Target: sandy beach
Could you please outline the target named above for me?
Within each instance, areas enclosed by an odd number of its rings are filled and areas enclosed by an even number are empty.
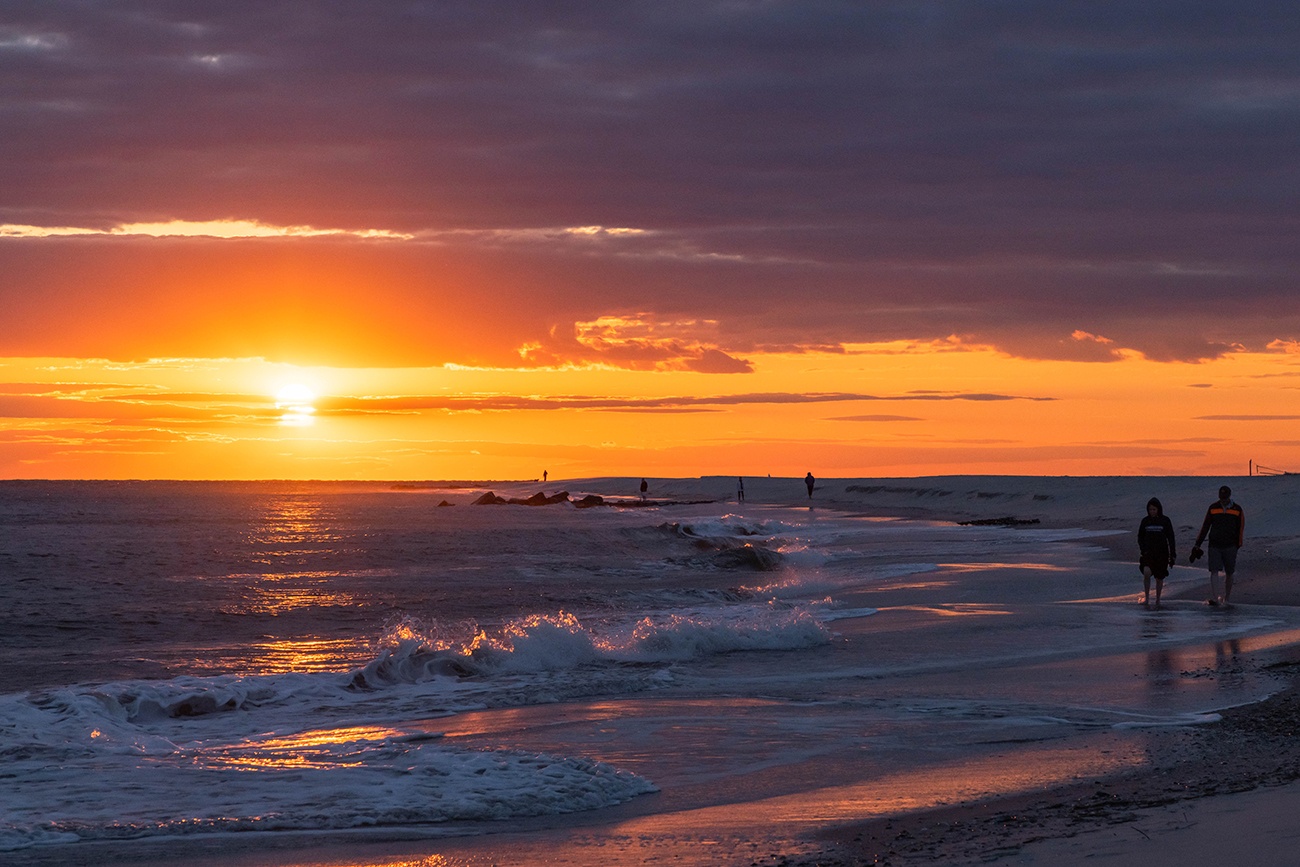
[[[918,864],[1168,865],[1213,864],[1248,855],[1252,865],[1295,864],[1295,813],[1300,803],[1300,649],[1293,648],[1269,663],[1292,683],[1263,703],[1223,710],[1220,721],[1174,731],[1154,742],[1149,763],[1135,773],[946,810],[891,818],[841,829],[828,836],[828,847],[812,856],[788,859],[791,865]],[[1145,494],[1160,496],[1176,517],[1183,556],[1190,548],[1202,514],[1220,480],[1165,479],[1025,480],[1010,516],[1044,515],[1041,520],[1129,529]],[[1253,502],[1233,602],[1238,605],[1300,605],[1300,563],[1294,558],[1300,521],[1287,504],[1298,488],[1296,477],[1228,479],[1239,502]],[[966,486],[951,516],[959,520],[987,518],[1007,510],[980,504],[979,483]],[[1103,540],[1118,561],[1135,557],[1135,543],[1130,532]],[[898,481],[885,493],[900,509],[925,486]],[[1023,509],[1024,494],[1051,489],[1056,500],[1035,500],[1041,509]],[[1198,585],[1174,593],[1172,599],[1201,603],[1206,588]],[[1106,513],[1107,495],[1128,507],[1127,514]],[[962,479],[937,483],[960,492]]]
[[[1293,864],[1292,816],[1300,801],[1300,649],[1292,632],[1266,639],[1220,642],[1211,667],[1169,672],[1174,679],[1272,679],[1278,685],[1267,700],[1217,709],[1213,719],[1138,731],[1103,725],[1064,746],[1011,744],[962,765],[936,767],[931,776],[900,776],[897,790],[887,780],[856,782],[824,757],[774,767],[766,773],[803,776],[798,793],[772,798],[669,789],[605,809],[512,821],[498,832],[437,838],[382,829],[179,841],[167,837],[123,848],[110,843],[62,847],[56,858],[38,848],[5,854],[15,864],[166,864],[182,856],[187,864],[260,867],[474,867],[539,864],[587,867],[616,864],[841,866],[863,864],[1202,864],[1248,850],[1251,864]],[[1212,616],[1205,602],[1205,571],[1185,565],[1193,537],[1220,482],[1230,482],[1248,520],[1230,616],[1253,617],[1272,607],[1300,605],[1297,583],[1300,522],[1286,505],[1300,492],[1300,477],[1218,479],[1148,478],[937,477],[920,479],[821,480],[810,505],[798,479],[746,479],[749,505],[962,523],[1004,523],[1013,528],[1081,528],[1095,533],[1085,570],[1132,573],[1132,595],[1101,601],[1104,605],[1138,608],[1142,579],[1137,575],[1135,530],[1148,496],[1160,496],[1176,526],[1180,564],[1171,578],[1166,606],[1179,617]],[[652,503],[716,501],[720,510],[731,509],[735,478],[652,480]],[[465,715],[466,734],[494,726],[529,727],[531,710]],[[634,489],[635,480],[607,478],[563,481],[568,490],[615,498]],[[884,634],[914,614],[900,603],[868,621]],[[655,698],[624,702],[619,713],[655,714]],[[880,591],[882,601],[909,599],[906,581]],[[442,721],[437,730],[455,737],[455,728]],[[574,713],[598,714],[598,706],[585,705]]]

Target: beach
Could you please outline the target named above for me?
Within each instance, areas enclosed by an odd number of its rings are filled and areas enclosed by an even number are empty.
[[[617,562],[579,562],[568,547],[563,575],[598,574],[619,600],[672,565],[671,592],[635,602],[636,618],[673,604],[654,640],[573,663],[512,669],[509,686],[495,673],[417,678],[399,689],[468,690],[493,677],[492,693],[421,720],[409,696],[383,713],[395,732],[384,743],[424,743],[420,734],[471,748],[566,757],[540,772],[584,774],[591,760],[610,800],[587,809],[518,813],[504,821],[467,818],[435,823],[362,822],[346,828],[251,828],[231,833],[121,834],[11,846],[3,856],[16,864],[169,863],[259,865],[713,864],[1112,863],[1199,863],[1225,837],[1250,850],[1252,863],[1286,863],[1286,806],[1299,800],[1300,750],[1294,746],[1300,598],[1294,586],[1300,527],[1286,505],[1300,486],[1295,479],[953,477],[821,480],[810,502],[799,479],[746,478],[747,504],[734,503],[734,478],[652,480],[648,506],[636,505],[635,479],[564,480],[569,491],[606,497],[610,540],[661,556],[663,525],[694,527],[684,540],[711,557],[705,566],[674,554],[629,585]],[[1185,565],[1193,536],[1220,482],[1229,481],[1248,518],[1232,609],[1215,612],[1205,605],[1205,570]],[[1141,610],[1135,532],[1147,498],[1156,495],[1174,521],[1180,552],[1161,613]],[[453,498],[463,520],[523,520],[517,532],[542,533],[546,506],[468,506],[483,490],[430,486],[402,496]],[[706,524],[720,537],[771,541],[781,565],[754,571],[751,548],[699,542]],[[302,730],[297,693],[272,716],[251,706],[259,724]],[[544,589],[555,577],[539,554],[522,574]],[[495,487],[500,494],[530,496],[539,486],[528,482]],[[592,599],[589,609],[615,626],[608,602]],[[562,521],[578,529],[589,517],[572,511]],[[212,761],[203,746],[188,761]],[[336,503],[312,490],[296,496]]]

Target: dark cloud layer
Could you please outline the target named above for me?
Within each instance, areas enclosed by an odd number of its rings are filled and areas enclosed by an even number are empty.
[[[1300,8],[1291,3],[930,2],[453,3],[33,2],[7,3],[0,34],[0,224],[108,228],[126,222],[233,217],[275,224],[411,232],[422,240],[326,254],[372,277],[393,311],[358,312],[367,328],[409,324],[484,335],[472,303],[455,300],[483,280],[508,297],[486,306],[515,313],[486,346],[397,338],[402,358],[498,360],[557,326],[637,311],[717,320],[716,342],[681,356],[681,365],[705,372],[745,372],[744,353],[771,346],[963,335],[1026,356],[1109,360],[1134,347],[1156,359],[1199,359],[1300,336],[1295,288],[1300,234]],[[12,318],[0,355],[74,339],[41,323],[55,304],[95,291],[142,313],[139,340],[180,324],[157,312],[169,304],[106,278],[105,263],[156,276],[170,293],[217,298],[237,269],[221,251],[180,255],[176,241],[118,239],[0,240],[0,300]],[[319,241],[263,241],[262,267],[277,267],[311,285]],[[645,235],[556,241],[508,231],[592,225],[646,229]],[[214,352],[292,356],[269,335],[240,345],[214,331]]]

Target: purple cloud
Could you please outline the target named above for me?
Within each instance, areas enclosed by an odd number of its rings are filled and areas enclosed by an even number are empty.
[[[1300,55],[1293,49],[1300,8],[1274,0],[1250,5],[1151,3],[1101,8],[1084,0],[981,2],[566,3],[272,4],[29,0],[8,4],[0,33],[0,190],[0,225],[110,229],[127,223],[240,219],[272,225],[414,234],[413,243],[266,239],[256,255],[278,273],[310,275],[318,250],[395,278],[364,290],[391,310],[374,328],[411,324],[395,355],[420,358],[419,330],[447,328],[422,346],[425,360],[503,359],[548,331],[628,310],[718,322],[717,330],[677,362],[696,371],[743,372],[754,348],[961,336],[1023,356],[1106,361],[1132,349],[1159,360],[1198,361],[1300,334],[1294,291],[1300,221]],[[0,304],[8,313],[0,353],[103,352],[114,357],[168,349],[156,296],[196,296],[191,277],[231,265],[227,241],[0,238]],[[46,326],[122,258],[148,282],[120,278],[118,304],[139,310],[116,340]],[[246,342],[233,330],[215,335],[211,352],[294,353],[265,335]],[[566,227],[635,227],[642,235],[555,239]],[[1110,341],[1078,341],[1078,330]]]

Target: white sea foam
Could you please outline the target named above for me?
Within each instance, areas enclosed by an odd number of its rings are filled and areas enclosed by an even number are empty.
[[[743,650],[795,650],[827,642],[829,634],[808,608],[761,601],[744,604],[653,612],[634,618],[615,618],[587,626],[574,614],[536,615],[512,620],[494,634],[480,629],[461,643],[427,639],[423,625],[406,620],[398,632],[400,639],[354,676],[355,683],[371,686],[395,682],[419,682],[433,677],[572,670],[598,663],[625,662],[663,663]]]
[[[835,570],[790,568],[776,580],[742,587],[745,591],[761,597],[769,596],[781,599],[803,599],[822,594],[835,593],[879,582],[932,571],[938,568],[934,563],[891,563],[860,559],[853,563],[852,568]]]
[[[474,750],[449,746],[423,735],[386,730],[356,731],[320,730],[291,736],[177,745],[161,755],[148,749],[132,756],[87,749],[58,756],[58,770],[39,768],[53,757],[38,752],[26,758],[7,757],[6,772],[23,776],[23,786],[0,789],[0,851],[74,841],[255,830],[324,830],[379,825],[419,825],[458,820],[488,820],[595,809],[657,790],[649,781],[599,762],[512,750]]]
[[[129,681],[0,696],[0,758],[23,785],[0,796],[0,849],[69,841],[248,830],[333,828],[499,818],[598,808],[654,789],[647,780],[583,758],[453,748],[382,726],[495,704],[529,704],[597,691],[627,693],[671,682],[662,670],[622,667],[625,662],[660,664],[738,651],[799,649],[826,643],[830,633],[805,609],[765,603],[655,614],[588,627],[571,613],[515,618],[493,633],[471,626],[466,635],[407,619],[393,625],[375,659],[352,672],[176,678],[162,681]],[[342,717],[361,729],[296,732],[302,720]]]
[[[708,615],[679,613],[644,617],[631,627],[612,631],[602,642],[607,652],[614,658],[632,661],[645,661],[683,659],[737,651],[802,649],[828,643],[830,634],[820,619],[804,608],[789,608],[770,603],[763,606],[749,606]]]

